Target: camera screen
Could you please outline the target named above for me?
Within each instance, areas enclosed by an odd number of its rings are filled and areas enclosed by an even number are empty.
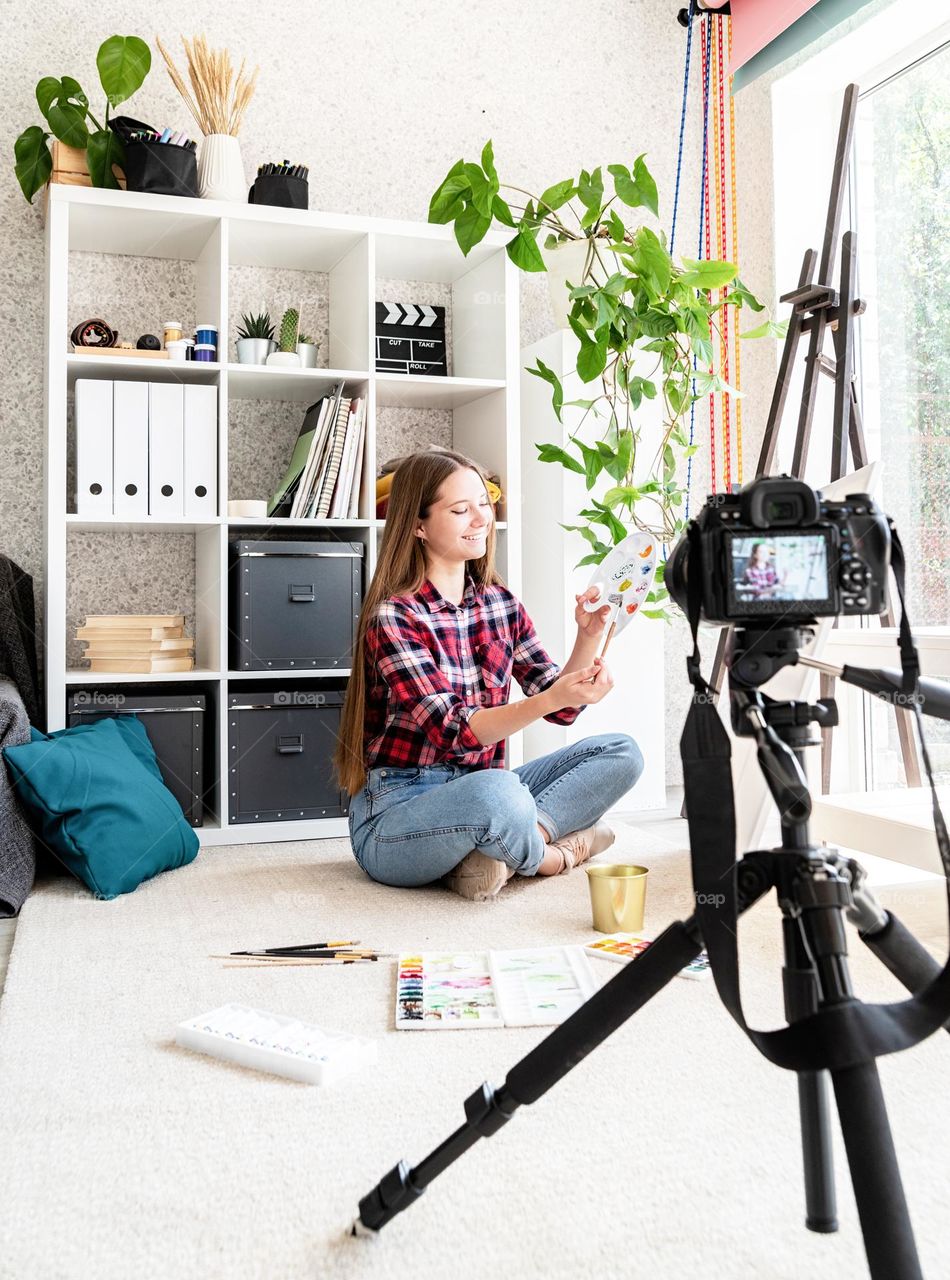
[[[771,602],[818,602],[830,599],[829,568],[829,543],[825,533],[760,533],[754,536],[732,534],[730,538],[731,582],[733,601],[737,605]]]

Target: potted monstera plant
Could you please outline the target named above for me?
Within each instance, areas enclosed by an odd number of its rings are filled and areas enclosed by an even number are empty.
[[[125,157],[122,142],[109,127],[110,111],[132,96],[142,84],[150,68],[151,54],[147,44],[138,37],[114,35],[103,42],[97,53],[97,66],[106,101],[101,122],[90,110],[89,99],[78,82],[70,76],[44,76],[36,85],[36,101],[49,129],[34,124],[24,130],[15,141],[15,173],[25,198],[32,203],[33,197],[48,181],[53,171],[53,160],[50,150],[51,136],[67,147],[84,152],[87,167],[93,186],[118,188],[114,167],[123,169]]]
[[[429,221],[453,225],[460,250],[467,255],[494,224],[511,230],[507,254],[522,271],[560,273],[566,321],[578,340],[577,375],[592,388],[590,398],[566,402],[583,409],[581,425],[570,439],[572,452],[553,444],[536,444],[541,461],[557,463],[584,476],[588,492],[606,480],[613,482],[578,515],[585,523],[563,527],[580,533],[591,549],[579,564],[599,563],[632,530],[647,531],[669,545],[684,526],[683,462],[694,452],[685,425],[692,403],[719,390],[738,395],[713,364],[713,332],[724,308],[765,309],[737,278],[736,266],[724,261],[673,260],[664,235],[639,220],[648,214],[658,218],[658,190],[642,155],[629,167],[620,163],[594,169],[551,185],[538,195],[500,182],[489,141],[477,162],[459,160],[431,197]],[[638,414],[644,401],[657,401],[663,419],[658,444],[651,438],[648,458],[640,457],[645,437]],[[565,402],[562,380],[539,359],[529,372],[551,384],[553,407],[560,421]],[[661,603],[667,594],[659,581],[652,603]],[[769,323],[754,331],[755,337],[779,329]],[[580,428],[595,427],[583,440]]]

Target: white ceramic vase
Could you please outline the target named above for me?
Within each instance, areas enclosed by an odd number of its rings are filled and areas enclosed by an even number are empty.
[[[575,288],[581,284],[587,259],[589,240],[568,241],[551,249],[542,249],[547,272],[551,303],[557,327],[561,329],[569,329],[568,315],[573,305],[569,297],[568,282]],[[600,255],[603,265],[595,261],[593,272],[586,283],[599,285],[604,283],[611,273],[621,268],[614,255],[606,248],[607,240],[598,241]]]
[[[198,162],[198,179],[199,193],[202,198],[246,202],[248,193],[238,137],[226,134],[214,134],[203,137]]]
[[[568,317],[572,304],[569,297],[567,286],[568,281],[576,287],[580,284],[587,255],[588,243],[586,239],[565,242],[555,248],[542,250],[547,272],[551,303],[557,328],[569,329]]]

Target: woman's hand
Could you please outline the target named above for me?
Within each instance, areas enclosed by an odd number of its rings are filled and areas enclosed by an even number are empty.
[[[552,710],[560,710],[566,707],[578,707],[599,702],[613,688],[614,683],[609,670],[602,658],[594,658],[591,666],[575,671],[564,673],[546,689],[542,695],[552,704]]]
[[[585,601],[593,601],[601,594],[599,586],[590,587],[581,595],[575,595],[576,604],[575,617],[579,637],[589,640],[598,640],[603,633],[608,618],[611,612],[611,605],[606,603],[594,611],[588,612],[584,607]]]

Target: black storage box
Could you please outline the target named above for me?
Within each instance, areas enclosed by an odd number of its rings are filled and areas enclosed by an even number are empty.
[[[362,598],[362,543],[343,542],[259,540],[232,542],[229,581],[230,663],[232,670],[340,669],[350,667]]]
[[[230,823],[270,822],[345,816],[348,812],[348,793],[337,786],[331,761],[337,743],[344,693],[340,690],[290,690],[246,691],[228,695],[228,814]]]
[[[108,695],[99,690],[79,690],[68,698],[67,719],[69,727],[109,717],[134,714],[142,721],[152,745],[163,780],[180,805],[188,822],[195,827],[203,826],[204,771],[203,766],[203,738],[206,697],[200,694],[143,696],[123,693],[121,687],[112,686]]]

